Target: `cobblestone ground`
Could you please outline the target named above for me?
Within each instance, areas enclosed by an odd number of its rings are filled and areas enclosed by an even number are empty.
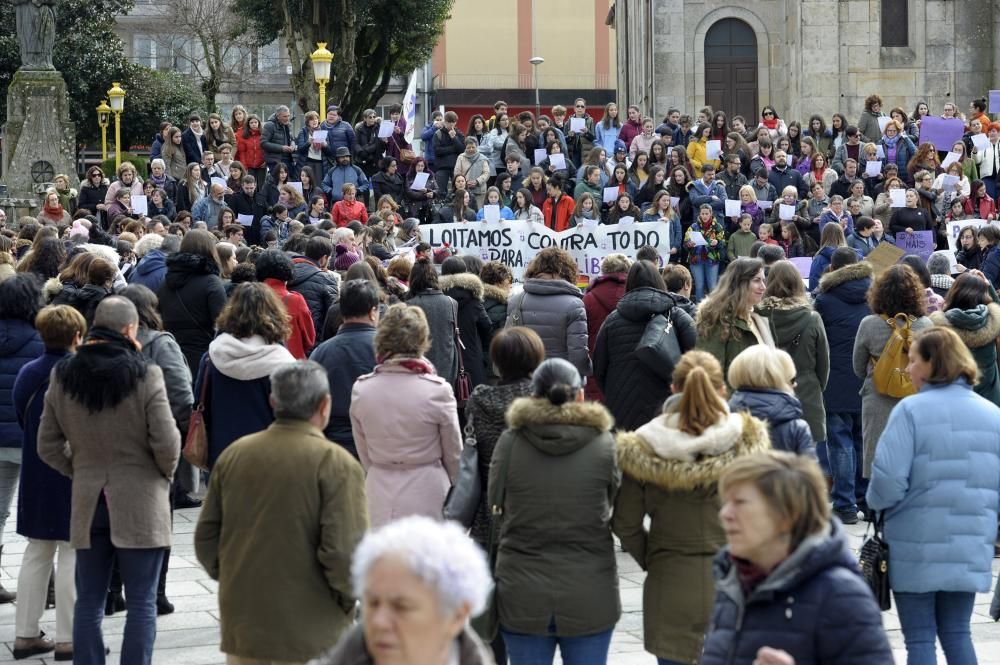
[[[198,510],[184,510],[175,513],[175,539],[168,582],[168,595],[177,608],[175,614],[160,617],[153,661],[156,665],[211,665],[224,663],[224,656],[218,651],[219,627],[216,583],[208,578],[194,557],[193,534]],[[626,553],[618,553],[623,615],[617,626],[611,648],[610,665],[654,664],[656,660],[642,649],[642,586],[644,574]],[[977,599],[972,621],[972,631],[980,665],[1000,665],[1000,624],[995,623],[987,616],[991,594],[980,594]],[[15,588],[25,541],[14,533],[12,527],[5,538],[2,566],[2,583],[9,589]],[[0,664],[15,662],[11,651],[14,639],[14,605],[9,604],[0,606]],[[118,662],[125,615],[120,613],[104,619],[105,639],[112,650],[108,663]],[[883,615],[898,664],[903,665],[906,659],[897,616],[892,610]],[[50,635],[55,634],[54,610],[47,610],[43,618],[42,629]],[[854,548],[860,547],[865,525],[848,526]],[[17,661],[29,665],[54,662],[50,657]],[[1000,559],[994,559],[994,576],[1000,571]],[[946,663],[939,652],[939,663]]]

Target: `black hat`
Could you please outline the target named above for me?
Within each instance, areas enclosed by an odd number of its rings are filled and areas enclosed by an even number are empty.
[[[335,154],[335,158],[346,157],[350,157],[351,155],[350,151],[347,147],[341,146],[336,149]]]

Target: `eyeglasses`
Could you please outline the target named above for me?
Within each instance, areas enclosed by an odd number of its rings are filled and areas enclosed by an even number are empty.
[[[585,105],[581,104],[577,104],[576,107],[577,108],[585,108]]]
[[[765,117],[772,117],[775,115],[774,113],[770,111],[767,111],[763,113],[764,118]]]

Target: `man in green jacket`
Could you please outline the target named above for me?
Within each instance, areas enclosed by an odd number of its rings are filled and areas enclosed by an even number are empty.
[[[327,373],[319,363],[304,361],[281,366],[271,374],[271,404],[276,420],[266,430],[236,440],[217,460],[194,536],[197,559],[219,586],[222,651],[227,654],[227,665],[244,665],[262,660],[302,664],[333,647],[352,621],[355,604],[350,581],[351,557],[368,526],[363,469],[349,453],[322,436],[332,408]]]

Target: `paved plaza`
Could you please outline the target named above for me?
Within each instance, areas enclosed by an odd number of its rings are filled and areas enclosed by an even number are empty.
[[[175,512],[174,541],[168,583],[168,595],[176,608],[175,613],[158,618],[158,631],[153,661],[157,665],[211,665],[224,663],[224,655],[218,651],[219,633],[217,586],[198,564],[194,554],[193,535],[199,509],[189,509]],[[629,556],[619,551],[618,559],[623,615],[617,626],[611,649],[610,665],[653,665],[656,660],[642,649],[642,585],[644,574]],[[1000,665],[1000,625],[990,619],[988,613],[991,594],[979,594],[972,619],[972,630],[980,665]],[[0,605],[0,664],[17,662],[32,665],[54,663],[51,657],[14,661],[11,651],[14,639],[14,604]],[[14,514],[13,510],[3,552],[2,582],[9,590],[15,587],[25,540],[13,533]],[[104,620],[105,639],[112,651],[107,663],[118,663],[125,613],[119,613]],[[898,620],[893,610],[883,615],[898,664],[905,664],[906,657]],[[863,523],[848,528],[854,548],[859,547],[865,528]],[[53,610],[47,610],[41,628],[51,636],[55,631]],[[1000,571],[1000,559],[994,559],[994,576]],[[939,654],[939,663],[945,663],[943,656]]]

